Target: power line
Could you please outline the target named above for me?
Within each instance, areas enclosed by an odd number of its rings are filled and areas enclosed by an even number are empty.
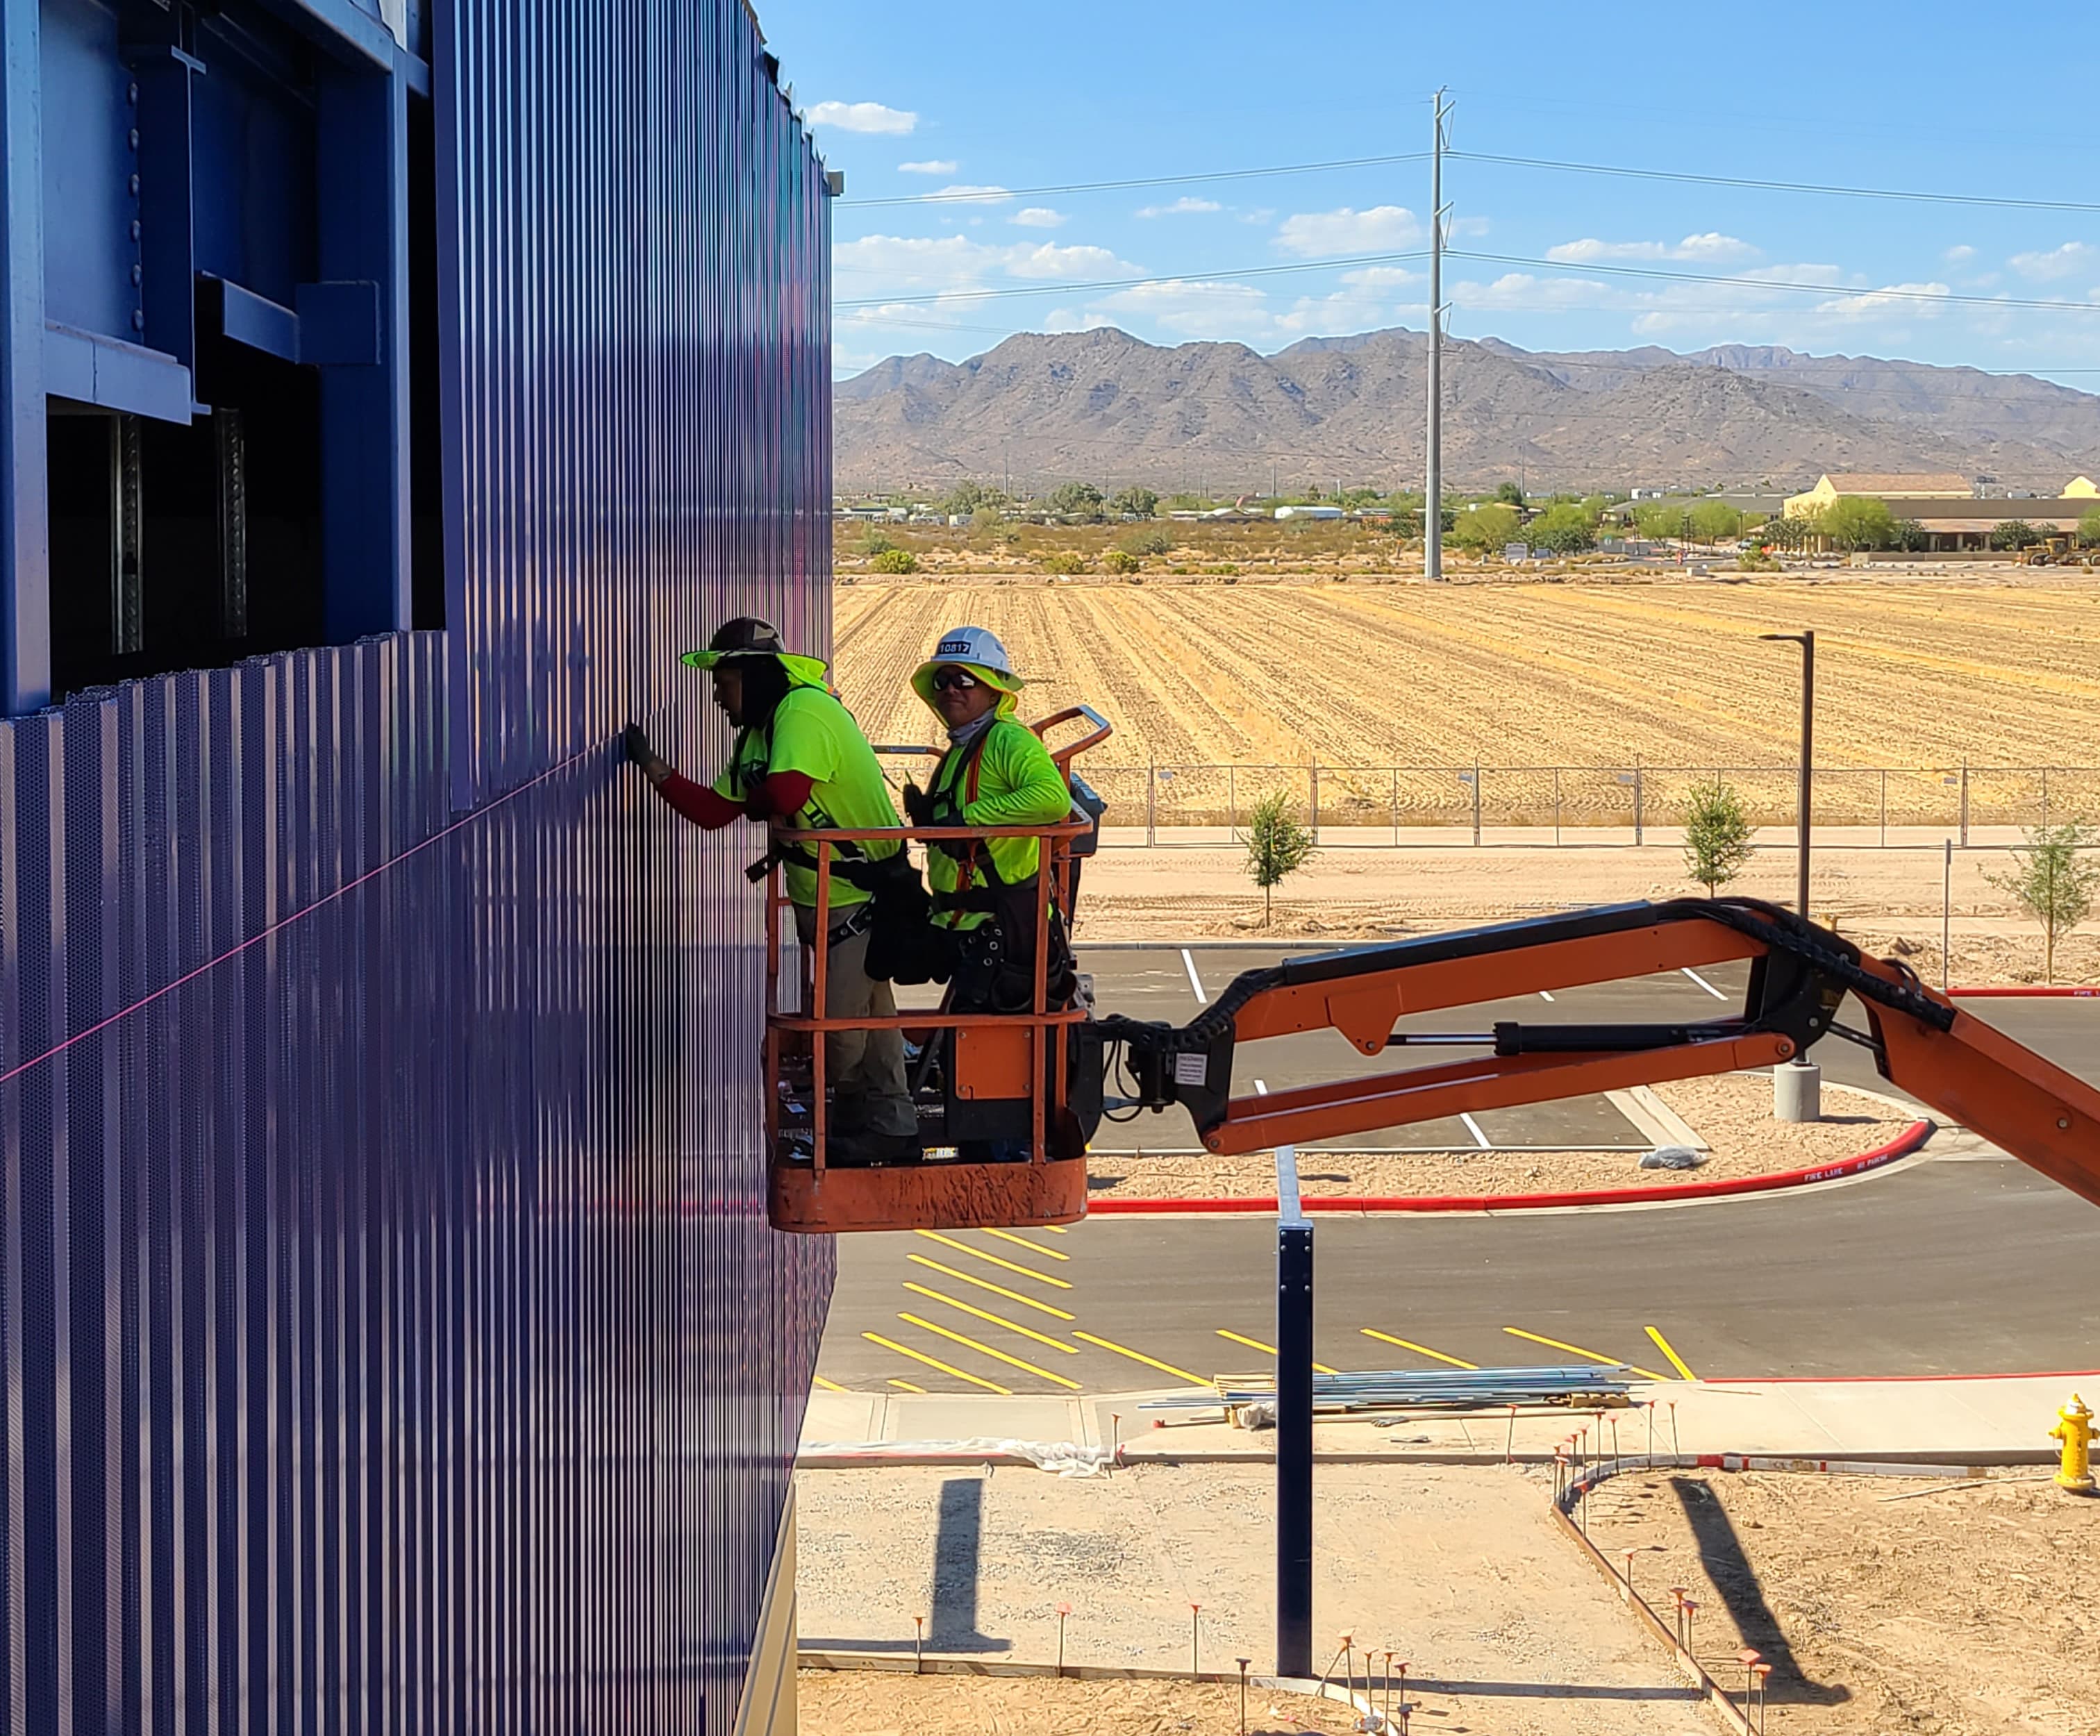
[[[833,302],[834,309],[917,306],[1015,297],[1069,294],[1246,277],[1275,275],[1384,265],[1423,258],[1427,253],[1418,250],[1275,265],[1110,280],[939,292],[929,294],[886,296]]]
[[[1021,188],[976,188],[872,199],[849,199],[838,201],[842,208],[867,209],[933,205],[999,203],[1015,199],[1270,178],[1396,165],[1426,160],[1428,153],[1418,152],[1321,162]]]
[[[2043,200],[1852,187],[1652,170],[1488,153],[1454,151],[1448,154],[1457,159],[1507,166],[1789,193],[1968,206],[2089,214],[2100,212],[2100,203]]]
[[[1949,291],[1944,294],[1894,287],[1864,289],[1772,279],[1683,272],[1586,262],[1581,263],[1452,249],[1452,255],[1484,262],[1535,267],[1562,273],[1593,272],[1662,280],[1715,284],[1739,289],[1805,293],[1843,300],[1876,299],[1916,301],[1936,306],[1970,305],[1995,308],[2089,313],[2100,312],[2100,302],[1967,295]]]

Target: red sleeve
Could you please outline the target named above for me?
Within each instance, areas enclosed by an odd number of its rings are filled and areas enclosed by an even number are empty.
[[[673,770],[657,787],[658,793],[668,805],[691,823],[709,831],[722,828],[743,816],[743,809],[709,787],[694,782]]]
[[[807,773],[789,771],[771,773],[759,787],[745,812],[755,817],[761,812],[768,817],[790,820],[801,811],[810,800],[814,782]]]

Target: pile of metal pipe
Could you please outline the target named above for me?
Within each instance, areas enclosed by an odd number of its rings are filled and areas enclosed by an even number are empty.
[[[1626,1364],[1582,1367],[1557,1365],[1443,1371],[1394,1370],[1313,1375],[1314,1409],[1348,1412],[1386,1409],[1472,1412],[1621,1398],[1629,1392],[1634,1370]],[[1144,1410],[1230,1409],[1273,1402],[1276,1392],[1273,1377],[1220,1377],[1211,1395],[1191,1393],[1142,1401]]]

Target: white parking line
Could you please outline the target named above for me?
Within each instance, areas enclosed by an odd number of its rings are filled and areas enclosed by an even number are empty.
[[[1181,955],[1191,988],[1199,1005],[1207,1005],[1209,998],[1200,980],[1190,950],[1185,947],[1181,950]]]
[[[1550,992],[1542,990],[1539,992],[1541,998],[1549,1003],[1555,1003],[1555,997]]]
[[[1476,1139],[1479,1147],[1483,1149],[1493,1149],[1493,1143],[1472,1116],[1462,1111],[1459,1118]]]
[[[1727,1000],[1729,997],[1696,972],[1689,967],[1683,967],[1682,973],[1714,998]]]

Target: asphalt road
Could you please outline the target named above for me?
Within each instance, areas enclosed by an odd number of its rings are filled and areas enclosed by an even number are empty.
[[[1622,1359],[1662,1376],[1687,1367],[1703,1377],[1842,1377],[2055,1371],[2100,1367],[2091,1296],[2100,1264],[2100,1212],[2008,1159],[1939,1161],[1804,1192],[1643,1209],[1494,1216],[1317,1219],[1317,1358],[1339,1369]],[[1120,1390],[1264,1367],[1273,1315],[1273,1222],[1256,1218],[1110,1218],[1061,1231],[847,1237],[819,1367],[822,1379],[847,1388],[1035,1392]],[[1689,980],[1651,979],[1571,993],[1553,1004],[1467,1012],[1464,1029],[1495,1018],[1683,1019],[1723,1003]],[[2100,1001],[1984,1001],[1966,1007],[2089,1080],[2100,1083]],[[1198,1005],[1180,948],[1091,954],[1103,1007],[1181,1020]],[[1311,1038],[1249,1046],[1241,1064],[1274,1086],[1361,1069],[1353,1051],[1323,1054]],[[1828,1040],[1815,1053],[1829,1077],[1888,1091],[1864,1050]],[[1197,981],[1212,995],[1238,971],[1278,954],[1195,949]],[[1724,995],[1739,993],[1740,971],[1706,973]]]

